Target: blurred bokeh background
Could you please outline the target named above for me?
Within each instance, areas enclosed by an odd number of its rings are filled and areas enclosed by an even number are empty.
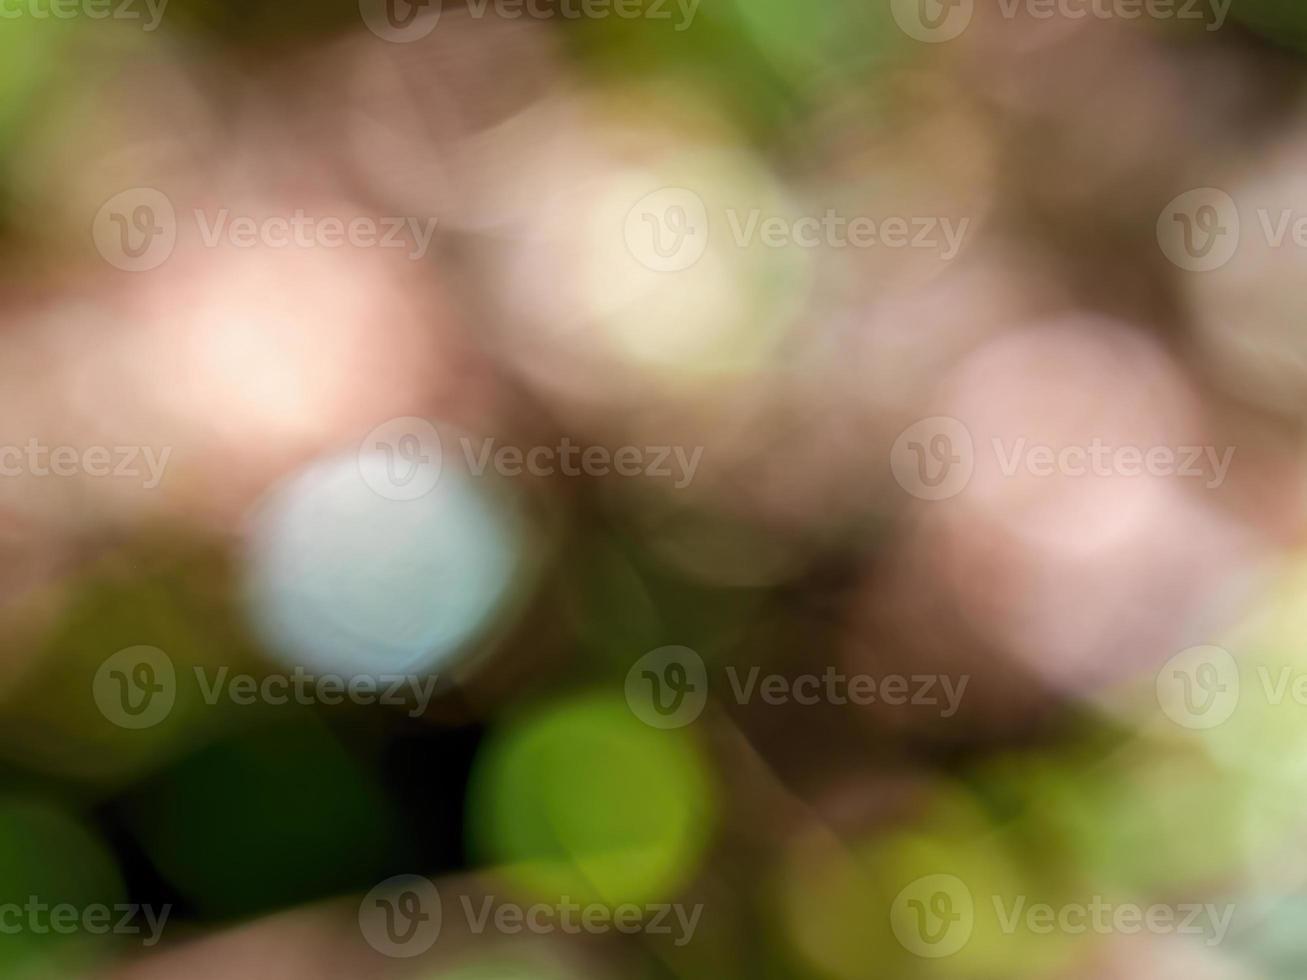
[[[0,748],[0,977],[479,978],[483,980],[991,978],[1294,978],[1307,972],[1307,549],[1302,431],[1307,404],[1307,11],[1295,0],[383,0],[4,0],[0,20]],[[1040,926],[1012,908],[1200,909],[1209,929]],[[479,910],[549,908],[536,929]],[[593,911],[591,927],[557,925],[572,902]],[[75,910],[59,929],[33,903]],[[602,923],[634,905],[628,930]]]

